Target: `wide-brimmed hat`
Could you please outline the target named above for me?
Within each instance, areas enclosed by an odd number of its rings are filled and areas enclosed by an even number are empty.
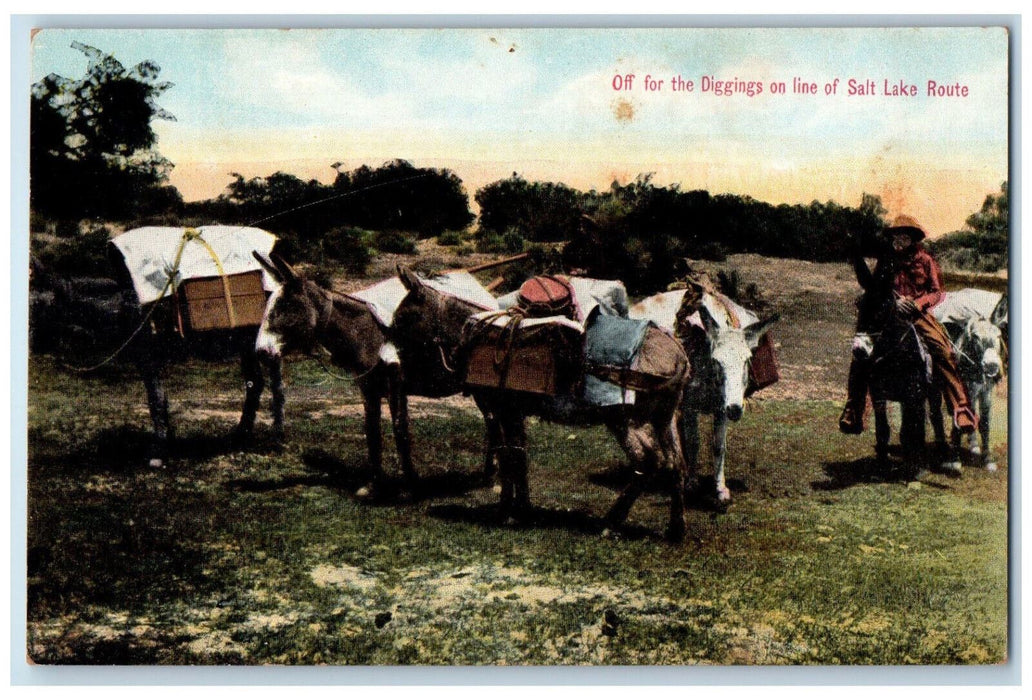
[[[890,237],[896,233],[905,233],[909,235],[913,241],[920,241],[927,237],[926,232],[915,219],[907,215],[899,215],[893,220],[892,224],[884,229],[885,234]]]

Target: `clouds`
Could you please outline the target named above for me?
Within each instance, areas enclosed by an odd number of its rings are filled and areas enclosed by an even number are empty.
[[[175,162],[289,162],[303,159],[378,163],[394,157],[487,164],[509,172],[533,166],[537,174],[581,182],[614,174],[655,171],[668,179],[781,201],[847,197],[859,201],[858,189],[910,177],[932,184],[957,178],[1002,179],[1007,173],[1007,39],[1005,30],[968,28],[824,29],[477,29],[453,30],[46,30],[34,43],[34,70],[76,75],[57,49],[75,39],[115,53],[127,66],[151,57],[163,67],[162,77],[177,83],[161,100],[179,121],[158,125],[162,152]],[[851,97],[844,93],[850,78],[914,82],[921,92],[915,98]],[[758,82],[765,88],[759,96],[719,95],[702,87],[702,80]],[[969,85],[968,99],[926,98],[926,80]],[[793,78],[817,84],[817,95],[793,94]],[[633,88],[614,91],[613,77],[634,74]],[[695,83],[693,92],[670,90],[675,75]],[[646,91],[644,77],[665,81],[663,89]],[[786,95],[772,94],[771,84],[785,83]],[[834,79],[840,80],[834,94],[823,92]]]

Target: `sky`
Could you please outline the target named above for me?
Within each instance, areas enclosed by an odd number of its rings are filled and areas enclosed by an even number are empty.
[[[330,183],[335,162],[348,169],[403,158],[420,167],[447,167],[462,178],[471,197],[477,188],[517,172],[529,180],[560,181],[583,190],[600,189],[652,172],[655,184],[744,195],[775,204],[830,201],[857,207],[864,193],[879,194],[890,213],[914,215],[934,237],[957,229],[1008,176],[1008,35],[1004,28],[753,29],[740,27],[725,29],[206,29],[43,29],[31,41],[31,80],[53,73],[75,78],[85,74],[88,59],[70,46],[75,40],[112,54],[127,67],[149,58],[162,67],[160,79],[175,83],[158,101],[177,121],[154,121],[159,151],[176,165],[170,179],[188,201],[218,196],[237,171],[249,178],[281,171]],[[929,82],[966,88],[966,95],[928,96]],[[916,87],[917,96],[887,95],[901,85]],[[693,84],[693,90],[671,90],[676,77]],[[849,95],[850,82],[874,88]],[[717,82],[731,85],[730,94],[717,94]],[[749,83],[763,92],[748,96]]]

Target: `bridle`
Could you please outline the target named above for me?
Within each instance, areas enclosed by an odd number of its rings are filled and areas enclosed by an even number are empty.
[[[966,325],[964,331],[956,343],[953,343],[953,349],[958,358],[958,365],[969,366],[976,373],[984,378],[992,380],[1000,376],[1002,373],[1003,354],[1002,349],[1002,336],[996,338],[995,343],[995,348],[1000,358],[1001,365],[1000,372],[993,376],[989,376],[984,370],[981,362],[972,357],[963,350],[977,338],[973,332],[973,328],[975,321],[985,319],[971,319]],[[988,350],[985,347],[983,354]]]

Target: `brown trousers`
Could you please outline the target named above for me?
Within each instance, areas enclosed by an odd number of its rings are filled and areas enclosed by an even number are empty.
[[[960,377],[956,358],[952,344],[946,330],[927,310],[914,319],[915,328],[923,340],[928,351],[932,358],[934,377],[943,393],[952,414],[957,408],[969,406],[970,402],[964,383]]]
[[[932,359],[934,379],[942,391],[950,411],[953,416],[958,408],[970,406],[970,401],[964,384],[960,377],[952,344],[944,327],[928,312],[922,312],[913,321],[916,330],[922,339]],[[866,398],[868,387],[868,362],[859,362],[854,360],[850,366],[847,406],[852,408],[857,416],[863,415],[866,407]]]

